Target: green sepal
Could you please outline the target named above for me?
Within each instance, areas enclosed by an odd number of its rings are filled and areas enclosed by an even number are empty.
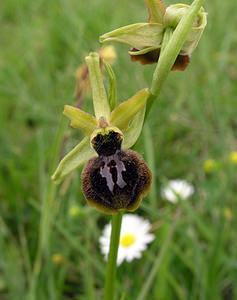
[[[92,91],[94,110],[97,121],[98,120],[102,117],[108,120],[110,115],[110,108],[107,97],[103,81],[103,78],[100,66],[100,58],[97,52],[92,52],[85,59],[89,70],[90,82]]]
[[[150,94],[149,90],[147,89],[148,88],[141,90],[129,99],[123,102],[118,106],[114,109],[111,115],[110,121],[112,125],[117,127],[122,131],[127,129],[130,122],[133,117],[142,109],[143,109]]]
[[[52,175],[51,179],[56,183],[60,183],[61,180],[72,171],[77,168],[83,164],[91,158],[96,155],[94,150],[90,147],[89,137],[86,137],[76,146],[62,159],[57,168],[54,174]]]
[[[116,77],[111,65],[108,63],[104,62],[104,64],[106,71],[108,75],[109,81],[108,102],[109,100],[110,109],[111,111],[116,107],[117,103],[117,82]]]
[[[146,104],[135,116],[131,121],[126,131],[124,132],[123,133],[124,137],[123,146],[124,149],[128,149],[132,147],[135,144],[139,137],[141,133],[143,126],[145,116],[146,108]]]
[[[145,0],[146,5],[148,9],[149,17],[149,22],[152,23],[162,23],[163,21],[163,17],[165,13],[166,8],[165,7],[164,2],[163,4],[162,0]]]
[[[127,44],[135,48],[140,50],[147,47],[154,47],[159,48],[161,45],[163,34],[163,30],[164,28],[162,24],[158,23],[138,23],[126,26],[125,26],[112,31],[105,34],[100,37],[100,42],[108,42],[115,41]]]
[[[78,108],[72,106],[66,105],[65,104],[63,114],[68,117],[71,121],[70,125],[74,128],[80,128],[84,133],[85,134],[89,136],[96,128],[97,126],[97,122],[95,118],[91,115]]]

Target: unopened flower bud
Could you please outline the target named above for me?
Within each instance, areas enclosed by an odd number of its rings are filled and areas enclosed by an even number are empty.
[[[206,26],[207,22],[207,15],[204,10],[205,9],[201,8],[192,26],[191,30],[185,43],[184,44],[180,53],[182,55],[191,55],[197,46],[200,39]],[[165,28],[170,27],[171,27],[175,29],[184,15],[186,14],[189,9],[189,5],[178,3],[179,4],[170,5],[166,10],[164,17],[164,24]]]
[[[112,31],[105,34],[100,37],[100,42],[113,42],[115,41],[129,45],[133,48],[129,51],[132,61],[138,61],[144,64],[149,64],[157,62],[160,56],[161,49],[166,46],[165,39],[165,33],[168,31],[174,32],[183,17],[189,13],[190,7],[189,5],[178,3],[165,8],[163,3],[161,1],[147,0],[146,3],[149,13],[149,19],[147,23],[138,23],[125,26]],[[194,21],[190,26],[190,31],[173,66],[172,70],[183,70],[188,66],[190,56],[197,46],[207,23],[207,15],[202,7],[198,13]]]

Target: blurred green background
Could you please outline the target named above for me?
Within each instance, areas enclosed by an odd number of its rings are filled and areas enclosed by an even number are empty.
[[[100,0],[33,0],[2,0],[0,4],[0,163],[0,300],[20,300],[101,299],[103,290],[105,265],[98,246],[98,239],[105,223],[109,222],[109,218],[86,206],[80,187],[80,171],[76,172],[57,189],[50,181],[50,174],[61,156],[81,139],[80,131],[70,129],[67,120],[62,116],[63,104],[75,104],[75,73],[89,51],[99,49],[98,37],[103,33],[130,23],[145,21],[147,17],[143,0],[122,0],[118,1]],[[237,1],[207,0],[205,7],[208,12],[208,26],[187,70],[183,72],[171,72],[158,100],[154,106],[137,147],[147,160],[154,173],[154,184],[151,192],[137,212],[152,222],[156,239],[145,252],[142,259],[123,264],[118,271],[117,299],[132,300],[138,297],[154,264],[158,262],[158,267],[152,286],[144,299],[155,300],[174,300],[178,299],[203,300],[228,300],[237,299],[237,240],[236,236],[237,182],[237,163],[230,159],[230,153],[237,150],[237,33]],[[139,89],[149,86],[155,65],[145,66],[130,62],[126,46],[116,44],[117,58],[114,68],[118,81],[118,94],[121,101],[129,97]],[[177,178],[189,180],[195,187],[195,195],[189,200],[174,206],[160,197],[161,185],[168,180]],[[91,98],[88,94],[83,106],[91,112]],[[210,159],[215,160],[211,167],[204,163]],[[174,231],[171,241],[167,244],[171,231]],[[166,4],[176,3],[166,0]]]

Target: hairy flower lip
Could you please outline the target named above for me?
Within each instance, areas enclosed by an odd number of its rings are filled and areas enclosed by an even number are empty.
[[[130,53],[135,52],[140,50],[134,48],[129,51],[129,52],[131,60],[134,62],[138,61],[139,62],[144,65],[156,63],[159,59],[160,55],[160,50],[157,49],[144,54],[138,55],[133,55]],[[188,55],[178,55],[178,56],[172,68],[173,71],[177,71],[176,70],[180,71],[184,71],[187,67],[190,61],[190,59]]]
[[[96,207],[101,212],[109,214],[115,214],[122,210],[133,211],[137,209],[144,196],[148,193],[151,184],[152,176],[150,171],[142,157],[134,151],[130,150],[121,150],[114,156],[109,157],[99,156],[100,157],[90,159],[86,166],[85,166],[81,175],[83,192],[89,205]],[[102,168],[108,168],[108,173],[102,173]],[[120,183],[117,182],[120,177]],[[107,162],[103,159],[108,159]],[[121,166],[117,165],[121,163]],[[102,174],[108,174],[108,176]]]

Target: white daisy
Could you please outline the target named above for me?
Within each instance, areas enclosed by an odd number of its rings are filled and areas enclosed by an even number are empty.
[[[191,196],[194,192],[194,187],[188,182],[184,180],[176,179],[178,180],[170,180],[166,186],[162,189],[161,193],[163,198],[173,203],[177,203],[179,199],[184,200],[185,200]]]
[[[151,225],[149,221],[142,218],[142,217],[132,214],[126,214],[123,216],[121,228],[119,248],[118,250],[117,265],[119,265],[125,260],[129,262],[136,258],[141,258],[143,251],[147,248],[147,244],[154,240],[155,236],[150,233]],[[107,224],[104,229],[102,235],[99,240],[100,244],[101,251],[104,255],[107,260],[109,249],[111,230],[111,224]]]

